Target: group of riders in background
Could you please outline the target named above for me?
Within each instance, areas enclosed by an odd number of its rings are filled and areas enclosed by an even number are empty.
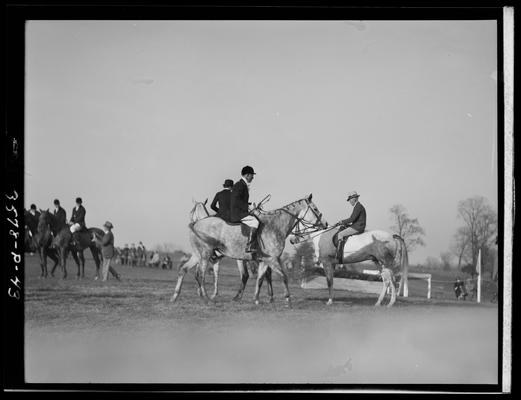
[[[161,254],[157,251],[148,252],[140,240],[138,246],[125,244],[124,248],[115,247],[115,263],[135,267],[141,267],[145,266],[166,269],[172,269],[173,263],[169,254]],[[81,232],[87,230],[85,221],[86,211],[82,200],[79,196],[76,200],[76,204],[71,213],[71,218],[67,222],[67,214],[65,210],[58,199],[54,199],[54,209],[52,213],[55,218],[56,223],[56,232],[68,226],[72,234],[73,242],[78,240],[77,235]],[[36,246],[34,240],[37,230],[41,212],[35,204],[31,204],[29,210],[25,210],[25,241],[26,251],[32,253],[36,252]]]

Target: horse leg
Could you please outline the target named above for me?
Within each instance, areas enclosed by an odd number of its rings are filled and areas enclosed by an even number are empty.
[[[271,264],[274,268],[275,272],[277,272],[282,276],[285,290],[285,294],[284,295],[288,306],[291,306],[291,301],[289,288],[288,281],[288,277],[284,267],[283,268],[282,264],[279,257],[273,260],[273,264]]]
[[[209,262],[210,254],[205,254],[201,259],[199,266],[201,272],[200,279],[201,280],[200,285],[202,296],[205,301],[205,302],[210,299],[206,291],[205,286],[205,282],[206,272]]]
[[[233,298],[234,301],[237,301],[241,299],[247,282],[249,278],[249,275],[248,270],[246,266],[245,261],[241,260],[237,260],[237,265],[239,270],[241,281],[241,285],[237,293]]]
[[[392,307],[396,300],[396,292],[395,281],[394,276],[391,270],[390,271],[389,273],[390,277],[391,296],[391,299],[387,307]]]
[[[325,275],[329,293],[329,298],[326,304],[330,306],[333,302],[334,294],[333,282],[335,265],[330,262],[326,260],[323,263]]]
[[[43,247],[40,247],[39,250],[39,254],[41,270],[41,274],[40,277],[43,278],[47,278],[46,258],[45,251]]]
[[[78,251],[78,257],[80,261],[80,262],[78,265],[78,270],[77,274],[76,279],[80,279],[84,276],[85,260],[84,256],[83,251]]]
[[[54,277],[54,273],[56,268],[59,264],[60,257],[59,256],[55,251],[51,251],[53,252],[49,253],[49,257],[54,261],[54,264],[51,271],[51,277]]]
[[[199,261],[198,257],[193,254],[192,255],[189,260],[185,261],[185,263],[180,265],[178,275],[176,286],[173,294],[169,302],[175,302],[178,297],[179,296],[183,281],[186,274],[190,269],[197,265]]]
[[[212,296],[211,295],[211,299],[215,299],[218,294],[218,280],[219,266],[219,262],[217,262],[213,264],[214,278],[214,292]]]
[[[265,275],[266,275],[267,287],[268,289],[269,303],[271,303],[274,301],[273,296],[272,275],[272,269],[270,268],[268,268]]]
[[[382,301],[384,298],[388,287],[390,283],[390,270],[384,267],[382,270],[381,274],[383,286],[382,284],[382,290],[378,299],[375,305],[376,306],[380,306]]]
[[[268,266],[265,262],[261,262],[258,267],[256,285],[254,298],[255,304],[259,305],[259,300],[260,284],[265,274],[268,267]]]
[[[96,277],[100,278],[100,263],[101,265],[100,254],[98,248],[94,246],[91,246],[90,248],[96,267]],[[84,274],[82,276],[84,279]]]

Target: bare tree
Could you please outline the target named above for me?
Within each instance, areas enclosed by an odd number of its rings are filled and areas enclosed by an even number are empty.
[[[490,246],[495,239],[497,228],[497,217],[496,213],[488,203],[487,199],[480,196],[476,196],[459,202],[458,207],[458,217],[462,218],[465,223],[465,228],[472,257],[472,265],[476,265],[478,254],[481,248],[484,252],[486,247]]]
[[[441,265],[443,269],[443,270],[448,271],[451,269],[451,265],[452,255],[450,252],[442,252],[440,255]]]
[[[418,246],[426,246],[423,238],[425,235],[424,229],[420,225],[417,218],[411,218],[403,205],[397,204],[390,208],[391,217],[394,223],[390,228],[393,230],[403,238],[407,249],[410,253]]]
[[[454,236],[454,240],[451,247],[451,250],[458,260],[457,268],[460,270],[462,266],[462,263],[470,263],[471,257],[471,252],[469,242],[469,235],[467,227],[460,227]]]

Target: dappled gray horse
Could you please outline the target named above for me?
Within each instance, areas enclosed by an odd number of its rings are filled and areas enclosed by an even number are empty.
[[[236,260],[240,276],[241,285],[237,293],[232,300],[236,301],[241,299],[247,282],[249,278],[248,265],[252,271],[259,269],[258,268],[257,262],[252,260],[253,261]],[[207,198],[204,202],[200,202],[193,200],[194,206],[190,212],[190,222],[193,223],[201,219],[206,218],[211,216],[206,207],[208,200]],[[209,261],[212,265],[214,273],[214,292],[210,299],[214,299],[218,294],[219,268],[219,257],[214,257]],[[268,290],[269,302],[273,302],[273,292],[271,272],[271,268],[268,268],[266,272],[266,278]],[[200,281],[200,269],[196,267],[196,280]],[[182,260],[179,268],[182,268],[183,264],[190,261],[190,258]],[[202,291],[198,285],[198,294],[202,297]],[[194,263],[194,267],[198,266]],[[194,254],[193,257],[197,257]]]
[[[288,279],[280,260],[288,235],[300,224],[308,228],[326,228],[321,220],[321,214],[312,200],[312,195],[291,203],[279,209],[267,212],[257,209],[252,212],[259,219],[261,223],[257,232],[258,249],[256,253],[249,253],[245,252],[248,239],[248,230],[241,224],[230,224],[217,217],[208,217],[189,224],[191,232],[189,237],[193,252],[193,256],[190,263],[186,263],[180,269],[177,283],[171,301],[175,301],[179,295],[184,277],[187,271],[198,263],[201,271],[201,276],[197,282],[201,288],[203,296],[207,297],[205,286],[205,277],[207,266],[217,250],[220,255],[240,260],[250,261],[255,257],[259,262],[255,292],[255,303],[259,304],[259,290],[268,267],[270,267],[282,276],[285,289],[285,298],[290,304],[290,294],[288,284]]]
[[[291,242],[295,243],[303,239],[312,240],[315,251],[314,255],[315,263],[323,266],[329,291],[328,305],[333,303],[333,282],[334,270],[337,264],[362,262],[370,260],[374,262],[380,271],[383,283],[382,291],[375,305],[379,307],[389,287],[391,291],[391,297],[388,307],[392,306],[396,300],[395,275],[401,273],[398,295],[403,287],[404,295],[407,296],[408,290],[408,253],[403,239],[398,235],[379,230],[374,230],[355,235],[349,237],[345,244],[342,263],[336,258],[336,248],[333,242],[333,237],[342,228],[331,228],[317,232],[311,236],[305,234],[290,238]]]

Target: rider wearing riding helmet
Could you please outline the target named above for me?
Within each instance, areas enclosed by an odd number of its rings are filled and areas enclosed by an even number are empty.
[[[240,222],[250,227],[249,237],[247,245],[246,252],[251,253],[255,251],[253,248],[253,244],[256,239],[256,234],[259,224],[258,219],[249,213],[249,192],[250,186],[255,174],[256,174],[251,166],[245,166],[241,171],[241,178],[233,186],[231,194],[230,211],[231,222]]]

